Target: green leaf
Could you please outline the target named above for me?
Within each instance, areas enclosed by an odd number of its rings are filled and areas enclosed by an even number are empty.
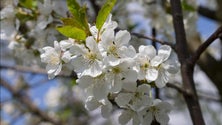
[[[74,23],[77,23],[74,25],[81,25],[77,27],[80,27],[85,31],[88,36],[90,32],[89,30],[88,23],[88,22],[86,14],[86,10],[87,10],[86,6],[81,7],[76,0],[67,0],[67,5],[69,10],[72,14],[74,21]]]
[[[76,19],[72,18],[63,18],[61,19],[63,23],[63,25],[67,26],[67,25],[75,27],[82,29],[84,29],[81,24],[82,23],[79,23]]]
[[[33,0],[20,0],[19,3],[21,6],[31,9],[33,6]]]
[[[107,0],[107,1],[103,6],[99,12],[97,17],[96,20],[96,26],[99,31],[102,27],[107,18],[110,13],[116,2],[116,0]]]
[[[188,11],[192,11],[192,12],[196,11],[195,7],[189,4],[188,4],[186,0],[183,0],[182,3],[182,9]]]
[[[85,40],[86,39],[86,35],[85,31],[76,27],[71,26],[67,25],[69,26],[65,26],[57,27],[57,30],[62,34],[67,37],[79,40]]]

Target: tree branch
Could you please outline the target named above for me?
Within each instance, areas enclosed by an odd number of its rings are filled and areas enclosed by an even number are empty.
[[[26,106],[33,114],[37,115],[41,118],[42,118],[43,121],[46,121],[51,123],[55,125],[59,125],[63,124],[61,122],[57,120],[52,118],[46,114],[46,113],[42,111],[33,103],[32,102],[30,98],[26,95],[24,94],[26,93],[20,93],[22,92],[18,91],[12,86],[4,80],[1,77],[0,79],[0,85],[7,89],[11,92],[13,96],[18,98],[22,103],[22,104],[26,105]]]
[[[203,6],[199,6],[197,11],[198,11],[199,14],[203,16],[213,20],[222,22],[221,18],[218,17],[215,10],[213,10]]]
[[[202,114],[195,86],[193,78],[194,66],[188,63],[189,55],[187,44],[186,36],[183,21],[183,15],[182,11],[181,2],[180,0],[170,0],[171,8],[172,8],[173,22],[175,32],[176,40],[176,48],[179,60],[181,64],[181,71],[183,86],[184,89],[191,92],[192,95],[183,94],[184,97],[188,107],[190,115],[194,125],[205,125]]]
[[[182,94],[186,94],[186,95],[190,96],[193,94],[189,92],[191,91],[187,91],[187,90],[183,88],[178,85],[171,83],[167,83],[166,86],[170,88],[172,88],[176,90]]]
[[[153,41],[151,42],[156,42],[161,44],[164,45],[168,45],[175,50],[175,45],[169,42],[160,40],[153,37],[146,36],[142,34],[136,33],[131,33],[131,35],[133,35],[139,38],[147,39]]]
[[[167,83],[166,86],[173,89],[177,90],[178,92],[182,94],[186,94],[188,96],[192,96],[192,92],[191,94],[190,91],[188,91],[183,88],[177,83]],[[218,102],[220,103],[221,101],[221,99],[214,96],[210,96],[210,95],[203,92],[198,92],[198,97],[202,98],[201,99],[213,101]]]
[[[195,64],[200,57],[203,52],[207,49],[210,44],[214,42],[217,38],[222,38],[222,26],[220,26],[206,41],[201,45],[199,47],[196,51],[192,56],[190,60],[193,66]]]

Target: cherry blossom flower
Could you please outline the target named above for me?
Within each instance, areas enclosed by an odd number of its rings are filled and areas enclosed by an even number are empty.
[[[149,125],[151,124],[153,120],[155,120],[161,124],[162,125],[166,125],[168,123],[169,119],[168,113],[169,113],[172,108],[172,107],[169,103],[165,102],[160,101],[162,100],[156,99],[154,100],[152,105],[142,110],[140,113],[141,114],[143,118],[142,125]]]
[[[75,55],[76,55],[72,60],[72,64],[74,67],[75,71],[81,75],[88,75],[94,77],[98,76],[98,75],[102,74],[102,65],[103,67],[102,60],[102,56],[99,50],[96,42],[92,36],[86,38],[86,46],[82,45],[75,44],[71,49],[71,53]]]
[[[95,27],[97,26],[92,26],[90,27],[90,31],[93,37],[98,41],[102,40],[101,39],[102,34],[107,30],[113,30],[118,26],[117,22],[110,20],[112,19],[112,15],[110,14],[107,19],[106,22],[105,22],[99,32],[97,28]]]
[[[110,92],[119,92],[122,88],[123,84],[134,83],[136,83],[137,78],[137,74],[136,71],[131,68],[129,67],[131,67],[131,63],[126,61],[123,62],[118,65],[114,66],[110,66],[105,69],[107,70],[106,77],[107,80],[110,84]]]
[[[62,51],[60,46],[59,45],[58,41],[54,41],[54,48],[49,46],[44,47],[43,49],[42,47],[43,53],[39,56],[41,57],[41,61],[45,63],[47,63],[46,68],[48,75],[49,79],[51,79],[55,77],[55,76],[59,74],[62,68],[62,61],[68,62],[69,61],[71,57],[69,53],[68,52],[64,52]]]
[[[93,96],[89,96],[86,101],[85,105],[86,109],[88,109],[90,111],[94,110],[98,108],[102,109],[101,110],[101,114],[104,118],[108,118],[111,114],[112,108],[112,104],[108,99],[96,100]]]

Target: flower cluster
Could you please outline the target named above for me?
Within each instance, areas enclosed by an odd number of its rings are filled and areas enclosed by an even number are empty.
[[[125,30],[121,30],[117,32],[113,31],[117,26],[116,22],[111,20],[111,14],[100,30],[98,30],[95,26],[91,26],[90,29],[92,35],[87,37],[85,41],[81,41],[72,39],[64,40],[59,42],[55,41],[54,44],[54,48],[48,46],[43,48],[43,52],[41,55],[42,62],[48,63],[47,64],[46,68],[51,79],[60,73],[63,63],[68,63],[72,66],[78,77],[77,82],[80,87],[87,93],[87,98],[84,106],[89,110],[93,110],[101,107],[101,115],[106,118],[109,117],[114,103],[123,110],[119,118],[119,122],[122,124],[127,124],[132,118],[133,124],[150,124],[154,120],[162,124],[166,124],[169,120],[168,113],[171,108],[170,104],[157,99],[153,99],[152,94],[152,87],[156,87],[161,88],[165,86],[171,74],[176,73],[178,69],[176,61],[169,59],[171,52],[171,47],[164,45],[159,47],[158,52],[152,45],[140,45],[138,52],[129,44],[131,38],[130,33]]]

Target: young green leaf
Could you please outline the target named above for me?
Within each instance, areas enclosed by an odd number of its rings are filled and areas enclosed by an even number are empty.
[[[90,32],[89,30],[87,17],[86,10],[87,9],[86,6],[81,7],[76,0],[67,0],[67,3],[69,11],[72,13],[73,18],[75,25],[80,25],[76,27],[78,27],[85,31],[85,32],[88,36]]]
[[[103,6],[99,12],[96,20],[96,26],[99,31],[102,27],[107,18],[110,13],[116,2],[116,0],[107,0],[107,1]]]
[[[64,26],[68,26],[67,25],[75,27],[82,29],[84,29],[84,27],[82,27],[81,23],[80,23],[74,18],[63,18],[61,19],[62,21]]]
[[[86,35],[85,31],[76,27],[70,26],[60,26],[62,27],[57,27],[57,30],[62,34],[67,37],[79,40],[85,40],[86,39]]]

